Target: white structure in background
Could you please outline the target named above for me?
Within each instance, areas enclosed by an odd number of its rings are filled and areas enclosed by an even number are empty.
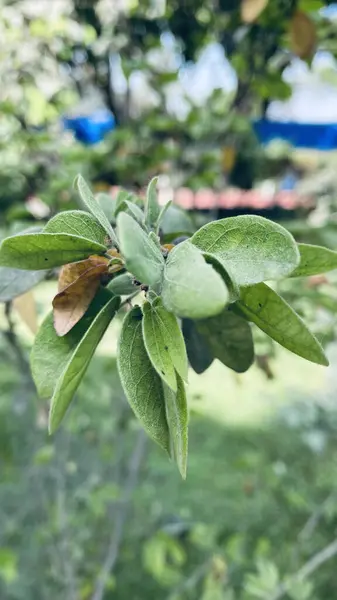
[[[306,63],[298,59],[294,59],[292,65],[285,71],[284,78],[291,86],[293,90],[292,97],[287,101],[282,102],[278,101],[272,102],[268,110],[267,117],[271,120],[282,122],[289,121],[300,123],[320,124],[325,123],[337,123],[337,63],[333,57],[327,52],[318,52],[315,56],[311,70]]]

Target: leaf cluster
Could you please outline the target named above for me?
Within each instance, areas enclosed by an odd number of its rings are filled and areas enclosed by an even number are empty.
[[[156,178],[150,182],[145,202],[122,190],[114,203],[107,196],[95,198],[82,176],[78,176],[75,183],[85,210],[63,212],[52,218],[41,232],[28,232],[6,238],[0,248],[0,265],[6,275],[0,296],[5,302],[26,290],[28,280],[33,285],[41,272],[48,268],[62,267],[59,273],[59,290],[53,302],[53,310],[42,324],[35,341],[31,360],[33,376],[40,396],[51,399],[49,430],[54,433],[64,416],[103,335],[120,308],[130,307],[124,318],[118,346],[118,369],[125,394],[135,414],[148,434],[176,461],[182,476],[186,476],[188,438],[188,413],[185,388],[188,378],[188,362],[197,373],[203,373],[216,358],[238,374],[247,371],[254,362],[254,347],[251,322],[285,348],[307,360],[322,365],[328,364],[323,348],[297,313],[266,283],[290,277],[310,276],[337,268],[337,253],[322,247],[296,243],[291,234],[281,226],[258,216],[244,216],[228,218],[207,224],[189,238],[166,244],[161,226],[166,213],[157,202]],[[32,279],[25,278],[26,271],[31,271]],[[133,307],[131,301],[136,295],[138,299]]]

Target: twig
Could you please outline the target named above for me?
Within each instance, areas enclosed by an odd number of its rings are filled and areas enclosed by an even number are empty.
[[[114,528],[103,565],[97,579],[94,593],[91,600],[103,600],[105,588],[109,577],[117,560],[129,507],[130,502],[138,481],[138,477],[145,451],[147,439],[143,431],[140,431],[135,447],[129,462],[128,473],[124,489],[123,497],[115,518],[115,524]]]
[[[72,560],[68,533],[68,519],[66,509],[64,482],[64,474],[60,472],[58,477],[59,483],[57,491],[57,506],[58,528],[60,536],[60,557],[62,560],[62,565],[65,578],[65,582],[67,586],[67,591],[69,595],[69,600],[76,600],[78,597],[75,573]]]
[[[132,299],[139,295],[139,290],[138,290],[131,295],[121,303],[119,308],[121,308],[130,303]]]
[[[310,538],[314,530],[315,529],[324,513],[324,511],[329,502],[335,498],[336,492],[334,491],[328,495],[328,496],[320,506],[312,514],[309,518],[300,532],[298,536],[298,539],[301,543]]]
[[[60,543],[58,548],[68,594],[69,600],[76,600],[78,597],[77,583],[74,565],[71,553],[71,547],[69,537],[69,532],[68,517],[66,503],[66,485],[64,468],[69,452],[69,447],[70,441],[69,437],[61,436],[62,453],[58,451],[58,455],[63,458],[59,463],[59,467],[55,473],[56,493],[57,515],[57,525],[60,538]]]
[[[211,560],[209,557],[205,562],[198,566],[191,574],[188,578],[187,578],[179,585],[168,595],[167,600],[171,600],[186,591],[194,589],[195,587],[201,580],[206,574],[210,566]]]
[[[305,579],[309,576],[315,571],[323,564],[332,558],[337,554],[337,538],[332,543],[327,546],[322,550],[316,554],[305,563],[298,572],[294,574],[289,578],[287,582],[281,584],[276,591],[274,595],[270,597],[270,600],[280,600],[288,591],[292,584]]]
[[[30,388],[34,389],[33,382],[31,376],[30,370],[29,363],[23,350],[19,342],[15,331],[14,324],[12,318],[12,303],[8,301],[5,305],[5,315],[8,327],[5,331],[2,332],[4,336],[7,340],[13,351],[17,359],[18,364],[21,371],[25,377]]]

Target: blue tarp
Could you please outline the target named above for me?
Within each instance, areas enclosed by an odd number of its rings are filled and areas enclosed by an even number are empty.
[[[281,139],[298,148],[306,148],[327,151],[337,149],[337,123],[327,124],[304,124],[293,122],[283,122],[269,121],[265,119],[254,122],[254,128],[259,140],[264,144],[276,139]],[[65,117],[63,121],[65,128],[73,131],[77,140],[90,145],[100,142],[104,137],[106,133],[113,130],[116,125],[113,115],[108,110],[99,110],[87,116],[71,117]]]
[[[83,143],[90,145],[100,142],[104,137],[106,133],[113,130],[116,126],[115,119],[109,110],[99,110],[87,116],[71,117],[67,117],[63,118],[64,127],[74,132],[75,138]]]
[[[265,119],[254,122],[254,128],[259,140],[264,144],[276,139],[281,139],[288,142],[293,146],[299,148],[306,148],[324,151],[337,149],[337,123],[329,124],[304,124],[292,122],[283,122],[269,121]]]

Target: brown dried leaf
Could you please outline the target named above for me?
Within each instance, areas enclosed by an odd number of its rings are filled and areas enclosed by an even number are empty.
[[[101,276],[108,272],[109,259],[94,255],[85,260],[70,264],[63,267],[60,273],[58,286],[59,292],[55,297],[53,301],[54,315],[54,324],[56,332],[59,336],[64,336],[72,329],[85,313],[96,294],[100,284]]]
[[[265,8],[267,7],[269,0],[242,0],[241,9],[241,16],[242,20],[246,23],[251,23],[258,19],[258,18]]]
[[[296,11],[290,23],[290,34],[292,51],[300,58],[305,59],[312,57],[315,51],[317,42],[317,36],[315,24],[303,11]]]

